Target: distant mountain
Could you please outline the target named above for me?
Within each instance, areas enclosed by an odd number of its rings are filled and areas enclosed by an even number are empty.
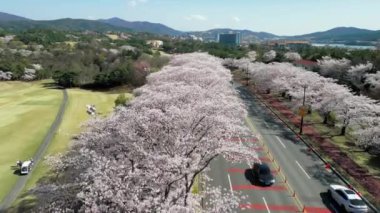
[[[86,31],[86,30],[99,32],[114,31],[130,31],[128,28],[118,27],[108,24],[92,20],[78,19],[73,19],[65,18],[67,19],[62,19],[46,21],[22,20],[8,21],[4,21],[0,22],[0,27],[12,31],[18,31],[32,29],[46,29],[74,31]]]
[[[380,30],[378,31],[369,30],[351,27],[340,27],[336,28],[321,32],[317,32],[309,34],[294,36],[290,36],[284,37],[290,39],[297,39],[308,40],[312,42],[327,43],[356,43],[360,44],[362,42],[371,42],[380,41]]]
[[[175,30],[162,24],[157,23],[143,22],[138,21],[132,22],[128,21],[115,17],[114,18],[106,19],[101,19],[97,21],[105,23],[118,27],[120,27],[132,29],[133,31],[140,32],[146,32],[154,34],[165,35],[169,35],[174,36],[183,34],[183,32]]]
[[[262,32],[255,32],[248,30],[238,30],[226,28],[222,28],[218,29],[213,29],[206,31],[201,31],[187,32],[187,34],[192,35],[203,38],[206,41],[215,41],[217,38],[218,34],[225,33],[240,33],[242,37],[243,41],[251,42],[255,42],[265,40],[270,40],[280,38],[282,38],[278,36],[270,33]]]
[[[203,38],[206,41],[216,41],[218,33],[240,33],[242,36],[242,40],[246,42],[257,42],[267,40],[283,39],[298,40],[307,40],[316,43],[332,43],[355,44],[373,44],[376,42],[380,42],[380,30],[376,31],[350,27],[341,27],[335,28],[325,31],[312,33],[303,35],[291,36],[280,36],[265,32],[256,32],[248,30],[237,30],[225,28],[217,29],[213,29],[205,31],[182,32],[159,23],[155,23],[135,21],[128,21],[118,18],[102,19],[98,20],[72,19],[68,18],[55,20],[41,21],[32,20],[22,17],[6,13],[0,12],[0,28],[19,31],[21,30],[41,28],[46,29],[83,31],[87,30],[100,32],[111,31],[125,31],[148,32],[154,34],[162,35],[181,36],[192,35]]]
[[[2,12],[0,12],[0,22],[3,21],[13,21],[28,20],[28,19],[23,17],[10,14]]]

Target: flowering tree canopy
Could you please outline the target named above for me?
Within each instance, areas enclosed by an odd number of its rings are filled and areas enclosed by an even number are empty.
[[[350,67],[351,63],[351,61],[347,59],[343,58],[344,59],[334,59],[330,57],[326,56],[321,59],[323,60],[318,60],[318,62],[320,69],[320,73],[322,76],[329,77],[336,79],[339,81],[343,82],[348,80],[347,77],[347,73]]]
[[[286,52],[288,53],[284,53],[286,54],[284,55],[287,60],[290,61],[294,61],[301,60],[302,58],[299,53],[295,52]]]
[[[53,166],[58,177],[55,182],[39,186],[35,191],[39,198],[50,206],[39,206],[46,210],[62,209],[78,211],[95,212],[194,212],[203,210],[207,212],[230,212],[238,206],[239,197],[229,193],[223,193],[221,188],[211,188],[203,194],[196,195],[191,192],[196,176],[206,169],[209,164],[216,156],[221,155],[233,161],[255,161],[256,153],[239,143],[226,142],[226,138],[247,133],[243,122],[247,112],[230,84],[231,74],[222,64],[221,60],[203,53],[195,53],[174,56],[169,64],[159,72],[149,75],[145,86],[135,90],[136,98],[125,107],[119,107],[112,116],[104,120],[98,119],[92,120],[87,131],[80,134],[74,142],[73,148],[65,155],[49,161],[58,167]],[[211,201],[200,210],[200,199],[205,195]]]
[[[373,149],[380,150],[377,131],[378,129],[378,119],[371,118],[378,118],[380,114],[380,109],[379,104],[372,99],[362,96],[356,96],[345,86],[336,83],[334,79],[324,77],[316,73],[294,66],[289,63],[273,63],[269,64],[259,63],[252,63],[248,66],[251,79],[255,85],[260,89],[283,93],[286,93],[294,98],[297,103],[292,105],[298,108],[302,103],[305,88],[306,90],[305,100],[306,104],[319,111],[324,117],[324,124],[331,112],[335,114],[342,129],[342,134],[345,134],[347,127],[351,126],[355,127],[353,134],[357,136],[357,144],[367,149],[369,148]],[[328,58],[324,58],[320,63],[324,71],[331,72],[336,68],[342,72],[349,67],[350,62],[346,59],[338,60]],[[380,71],[375,74],[365,74],[366,82],[370,83],[376,89],[380,78]],[[351,67],[350,73],[360,72],[364,70],[369,70],[370,64]],[[235,66],[239,66],[238,62]]]
[[[264,53],[263,57],[263,61],[265,62],[269,62],[273,61],[276,57],[277,55],[276,51],[272,50],[269,51],[265,53]]]

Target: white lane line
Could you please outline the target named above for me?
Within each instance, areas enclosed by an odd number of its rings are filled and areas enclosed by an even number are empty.
[[[230,186],[231,193],[234,195],[232,187],[231,179],[229,174],[227,174],[228,176],[228,178]]]
[[[286,149],[286,146],[285,145],[278,136],[275,136],[276,138],[285,149]]]
[[[299,163],[298,161],[295,161],[296,163],[305,174],[308,178],[308,179],[312,179],[311,178],[303,168]]]
[[[270,210],[265,199],[265,197],[263,197],[263,200],[268,212],[269,213],[270,213]]]

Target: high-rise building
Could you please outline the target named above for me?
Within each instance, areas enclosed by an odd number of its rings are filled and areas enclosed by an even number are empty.
[[[230,45],[240,45],[241,40],[241,36],[240,33],[226,33],[224,34],[218,34],[218,42],[223,44]]]

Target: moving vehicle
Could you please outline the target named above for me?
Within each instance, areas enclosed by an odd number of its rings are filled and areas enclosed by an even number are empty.
[[[268,186],[274,184],[275,182],[274,176],[272,174],[270,168],[267,164],[263,163],[255,163],[253,167],[253,169],[254,177],[262,184]]]
[[[338,205],[347,212],[356,213],[368,212],[368,207],[357,193],[350,189],[344,186],[338,185],[330,185],[328,190],[328,194],[330,195],[333,200],[335,200]]]

